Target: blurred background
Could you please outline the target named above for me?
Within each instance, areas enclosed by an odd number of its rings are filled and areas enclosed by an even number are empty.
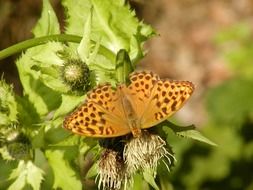
[[[191,81],[197,86],[193,96],[183,109],[178,112],[176,116],[178,124],[187,125],[194,124],[203,134],[216,143],[219,147],[212,147],[192,140],[175,138],[171,137],[171,144],[178,160],[168,178],[175,190],[225,190],[253,190],[253,0],[209,0],[205,1],[197,0],[162,0],[158,1],[152,0],[134,0],[130,2],[132,8],[136,10],[137,16],[146,23],[150,24],[158,34],[146,43],[147,54],[137,68],[151,70],[163,77]],[[41,0],[0,0],[0,50],[16,43],[33,37],[30,31],[41,14]],[[18,55],[0,61],[0,75],[4,73],[4,77],[8,83],[13,83],[16,93],[23,94],[14,62]],[[64,27],[63,11],[59,0],[50,1],[56,12],[61,23],[62,31]]]

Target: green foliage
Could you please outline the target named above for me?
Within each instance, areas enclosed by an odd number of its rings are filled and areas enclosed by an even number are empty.
[[[212,189],[219,190],[223,189],[236,190],[244,189],[249,190],[253,187],[252,179],[253,157],[253,135],[252,131],[253,123],[253,107],[252,96],[253,92],[252,57],[253,43],[251,35],[253,30],[246,23],[242,23],[234,26],[217,34],[216,42],[220,50],[220,56],[224,57],[227,61],[234,74],[232,78],[215,87],[208,90],[206,100],[206,105],[209,115],[209,121],[203,129],[202,133],[206,134],[217,143],[218,146],[214,148],[198,144],[194,144],[186,142],[182,142],[177,146],[178,150],[174,150],[181,165],[177,165],[172,175],[172,183],[176,189],[186,189],[190,190],[203,189],[211,190]]]
[[[14,94],[12,89],[13,87],[6,84],[4,80],[2,79],[0,82],[0,127],[1,127],[5,125],[11,125],[16,123],[17,121],[17,104],[15,100]]]
[[[162,123],[161,122],[160,127],[164,126],[163,129],[166,133],[169,133],[169,130],[171,130],[178,136],[193,139],[202,142],[206,143],[213,146],[218,146],[215,143],[203,136],[200,132],[195,130],[196,129],[194,125],[188,126],[178,126],[168,121],[166,121]],[[169,125],[169,129],[168,127]]]
[[[93,139],[72,135],[61,127],[65,115],[70,112],[85,99],[87,90],[100,83],[109,82],[114,85],[119,82],[127,82],[128,75],[135,67],[138,61],[143,57],[144,53],[142,46],[144,42],[154,34],[152,28],[139,21],[135,16],[135,14],[123,0],[113,1],[87,0],[63,0],[62,4],[65,9],[66,22],[65,33],[83,36],[81,42],[77,44],[54,41],[46,42],[42,45],[33,47],[25,51],[19,58],[16,63],[23,89],[23,96],[13,95],[12,88],[2,80],[0,84],[0,152],[1,156],[0,161],[1,172],[0,177],[0,189],[82,189],[85,185],[85,180],[94,179],[97,173],[96,166],[100,151],[97,139]],[[43,10],[40,18],[33,30],[34,37],[48,36],[60,33],[58,20],[48,0],[43,0]],[[173,130],[177,135],[194,139],[213,145],[214,144],[192,128],[182,127],[166,123],[162,125]],[[66,71],[67,63],[77,63],[84,72],[79,75],[86,80],[76,79],[85,85],[80,87],[78,82],[78,88],[73,88],[77,83],[74,78],[68,78],[61,72]],[[155,189],[160,189],[153,176],[147,170],[143,176],[137,175],[134,188],[141,187],[149,188],[148,183]],[[92,155],[88,162],[91,166],[87,168],[83,160],[86,155]],[[163,190],[170,185],[163,180],[162,185]],[[166,136],[169,132],[165,128],[162,133]],[[142,177],[147,181],[142,183]],[[68,74],[73,71],[67,70]]]
[[[116,73],[115,72],[116,80],[120,83],[127,83],[128,81],[128,76],[133,70],[134,69],[131,62],[127,52],[123,49],[121,49],[117,54],[116,59],[116,63],[115,67]]]
[[[43,178],[43,170],[42,170],[36,166],[30,161],[26,162],[22,160],[19,163],[18,167],[12,171],[12,172],[9,179],[15,179],[15,181],[9,186],[8,190],[22,190],[26,184],[30,184],[33,189],[35,190],[39,190],[40,188],[40,184]]]
[[[73,152],[72,148],[68,151],[69,150],[56,150],[48,149],[45,153],[49,163],[52,168],[55,179],[54,181],[53,188],[57,188],[59,187],[64,190],[72,189],[74,186],[76,190],[81,190],[82,188],[80,177],[77,173],[78,170],[76,171],[73,170],[68,161],[71,161],[68,159],[64,158],[64,154],[70,154],[74,156],[77,156],[77,152]]]

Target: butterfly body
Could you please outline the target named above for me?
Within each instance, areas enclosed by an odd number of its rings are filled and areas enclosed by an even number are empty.
[[[134,137],[138,137],[141,133],[141,129],[149,128],[165,120],[179,109],[180,109],[185,102],[191,95],[194,89],[193,83],[186,81],[175,81],[166,79],[162,80],[156,75],[150,72],[136,72],[130,75],[130,85],[121,84],[114,90],[110,84],[101,85],[89,92],[85,101],[79,108],[64,119],[64,127],[75,133],[82,135],[94,137],[102,137],[104,138],[121,136],[132,133]]]

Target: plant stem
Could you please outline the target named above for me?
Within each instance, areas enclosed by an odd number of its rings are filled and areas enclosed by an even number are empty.
[[[5,49],[0,51],[0,60],[1,60],[7,57],[25,50],[32,47],[44,44],[50,41],[67,42],[81,43],[80,42],[82,38],[82,37],[74,35],[64,34],[59,34],[55,35],[51,35],[35,38],[27,40],[24,41],[16,44]],[[100,45],[99,52],[107,57],[112,60],[114,60],[115,56],[113,52],[112,52],[104,46]]]

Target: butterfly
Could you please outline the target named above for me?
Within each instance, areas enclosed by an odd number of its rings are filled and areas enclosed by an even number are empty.
[[[159,76],[151,72],[135,72],[129,75],[130,85],[120,84],[115,89],[109,84],[100,85],[87,93],[87,97],[84,103],[73,112],[66,116],[63,125],[67,129],[77,134],[86,136],[106,138],[122,136],[131,133],[135,137],[141,136],[141,130],[154,126],[165,120],[182,107],[194,91],[194,85],[188,81],[178,81],[166,79],[160,79]]]

